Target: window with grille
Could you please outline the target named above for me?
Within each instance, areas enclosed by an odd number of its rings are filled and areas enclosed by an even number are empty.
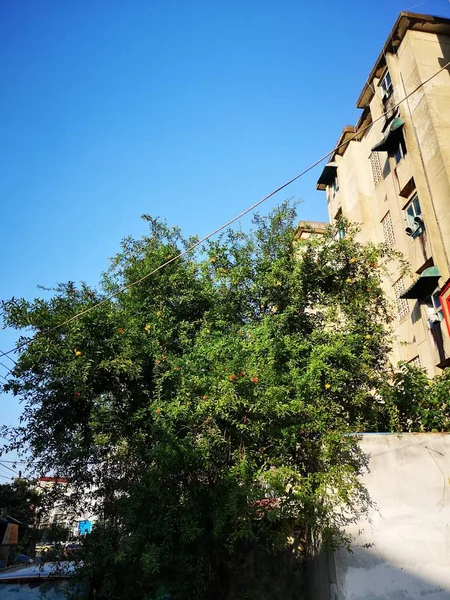
[[[391,216],[389,211],[381,221],[383,232],[385,242],[391,247],[395,245],[395,237],[393,225]]]
[[[369,157],[371,165],[374,186],[376,187],[383,178],[383,172],[380,157],[378,152],[372,152]]]
[[[405,318],[409,313],[409,307],[407,299],[400,298],[400,294],[401,295],[405,289],[403,278],[401,278],[396,282],[394,283],[393,288],[397,303],[398,315],[399,319]]]
[[[409,363],[410,364],[418,368],[421,368],[421,364],[419,355],[417,355],[417,356],[410,360]]]

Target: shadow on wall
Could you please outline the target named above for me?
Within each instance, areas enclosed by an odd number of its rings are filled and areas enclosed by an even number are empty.
[[[421,310],[419,301],[414,302],[414,307],[411,313],[411,320],[413,324],[421,320]]]
[[[442,58],[439,58],[438,61],[441,68],[446,67],[447,72],[450,74],[450,65],[446,66],[450,61],[450,47],[447,45],[449,44],[441,43]]]
[[[448,571],[448,566],[436,566],[434,577],[424,577],[420,575],[421,566],[417,565],[413,570],[398,566],[378,555],[369,549],[354,547],[352,552],[341,550],[335,553],[323,553],[311,561],[308,568],[308,600],[424,600],[450,600],[450,589]],[[411,544],[415,541],[405,539],[404,544]]]
[[[360,478],[368,491],[373,503],[366,518],[345,528],[353,540],[351,551],[339,550],[333,554],[321,553],[308,564],[308,597],[312,600],[406,600],[450,600],[450,435],[443,433],[409,433],[405,434],[363,434],[359,442],[361,449],[369,455],[369,471]]]

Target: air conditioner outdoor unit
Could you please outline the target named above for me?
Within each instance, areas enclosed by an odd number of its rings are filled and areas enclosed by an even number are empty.
[[[415,218],[414,216],[413,226],[409,226],[405,228],[405,233],[409,236],[413,236],[419,229],[423,228],[424,224],[422,219],[421,218],[421,217],[416,216]]]

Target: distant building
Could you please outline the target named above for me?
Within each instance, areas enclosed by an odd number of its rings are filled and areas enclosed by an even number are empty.
[[[403,253],[411,265],[411,277],[402,277],[394,267],[384,283],[386,290],[395,304],[396,318],[393,362],[403,360],[425,367],[431,376],[450,363],[450,68],[435,74],[450,61],[450,20],[432,16],[401,12],[364,86],[357,103],[362,112],[357,125],[344,127],[334,152],[319,178],[317,188],[326,192],[330,221],[335,222],[342,216],[361,225],[360,239],[364,241],[383,242]],[[398,106],[399,102],[419,86],[418,90]]]
[[[71,537],[77,537],[86,533],[90,533],[92,525],[95,521],[96,517],[93,510],[89,510],[84,506],[68,508],[69,504],[67,500],[72,495],[73,491],[68,479],[64,477],[56,477],[49,476],[37,478],[38,489],[56,492],[51,504],[42,514],[39,524],[40,527],[44,528],[53,525],[58,525],[68,529]]]
[[[326,228],[327,228],[329,224],[324,222],[308,221],[301,221],[297,226],[294,238],[298,240],[305,240],[311,237],[322,235],[326,232]]]

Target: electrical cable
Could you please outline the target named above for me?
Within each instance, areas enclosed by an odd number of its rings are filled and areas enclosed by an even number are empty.
[[[11,480],[12,476],[12,475],[7,473],[6,471],[0,471],[0,475],[6,478],[10,478]],[[0,468],[1,470],[1,466]]]
[[[181,252],[140,278],[122,287],[117,291],[91,306],[70,317],[59,324],[42,333],[42,335],[48,334],[63,327],[71,322],[110,301],[129,289],[139,284],[165,267],[170,264],[191,252],[207,240],[239,220],[244,216],[251,212],[275,195],[305,175],[338,150],[358,137],[378,121],[382,119],[435,77],[450,66],[450,60],[429,78],[422,82],[407,95],[383,113],[368,125],[358,131],[347,140],[336,146],[298,174],[287,181],[259,200],[230,220],[202,238]],[[6,352],[0,353],[0,358],[8,355],[19,350],[30,343],[35,338],[30,338],[21,342],[14,348]]]
[[[6,357],[7,358],[15,365],[19,364],[18,363],[8,355],[5,355]]]
[[[1,459],[1,463],[7,463],[15,465],[16,464],[38,464],[37,462],[33,463],[28,463],[28,461],[16,460],[9,460]]]
[[[12,373],[12,370],[6,365],[2,362],[0,360],[0,366],[2,366],[10,373]]]
[[[11,468],[7,465],[0,461],[0,466],[10,471],[16,475],[18,475],[18,472]]]

